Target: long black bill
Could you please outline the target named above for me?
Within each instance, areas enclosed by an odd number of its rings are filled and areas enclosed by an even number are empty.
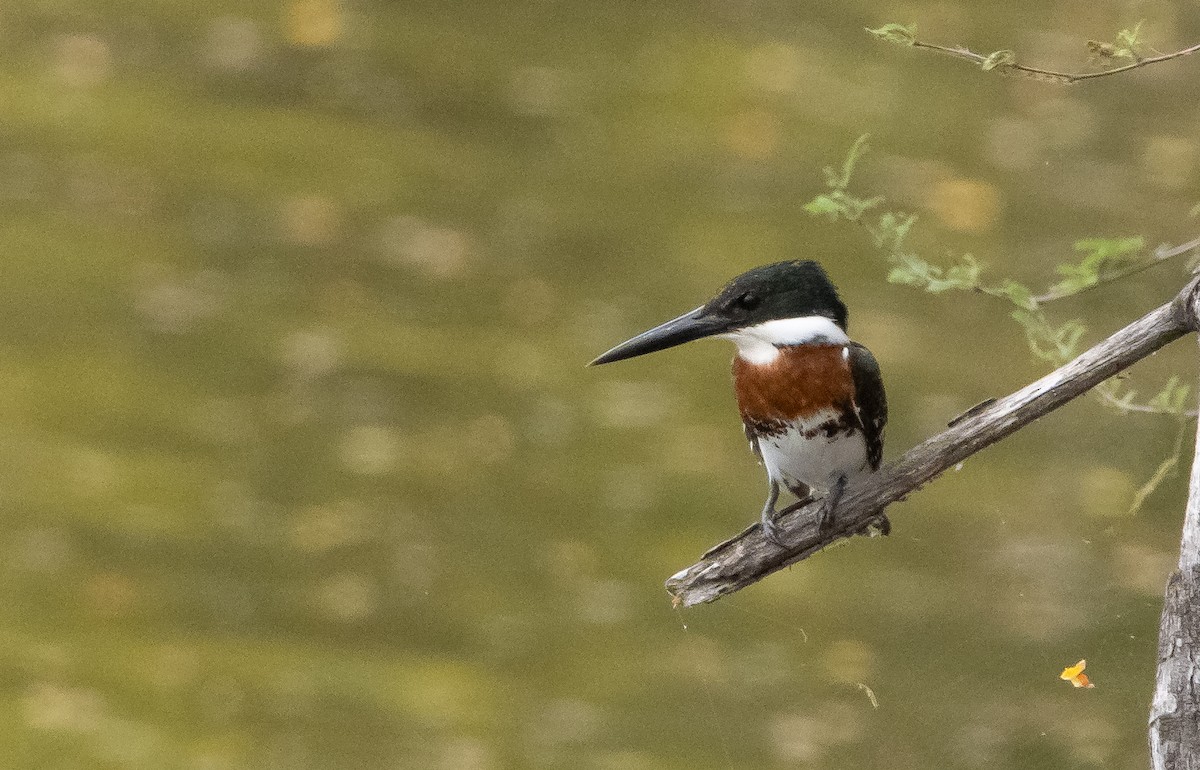
[[[728,331],[728,320],[715,315],[703,315],[704,306],[660,325],[616,346],[595,359],[588,365],[598,365],[626,359],[658,351],[712,335]]]

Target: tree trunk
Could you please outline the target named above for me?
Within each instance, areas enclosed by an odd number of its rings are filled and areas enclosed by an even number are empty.
[[[1152,765],[1155,770],[1200,770],[1200,423],[1198,423],[1197,442],[1189,483],[1189,492],[1181,541],[1178,569],[1168,581],[1161,618],[1156,686],[1150,712],[1149,731]],[[1200,307],[1193,314],[1200,316]]]

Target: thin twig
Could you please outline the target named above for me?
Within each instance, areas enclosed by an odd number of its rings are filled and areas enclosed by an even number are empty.
[[[1098,287],[1125,278],[1200,247],[1200,237],[1175,247],[1167,248],[1161,247],[1157,249],[1150,259],[1101,276],[1093,283],[1075,290],[1054,292],[1048,291],[1032,298],[1036,303],[1043,304],[1079,295]]]
[[[1191,420],[1181,417],[1178,421],[1176,438],[1171,451],[1168,455],[1159,465],[1152,476],[1137,490],[1126,514],[1132,516],[1137,514],[1147,499],[1158,489],[1162,482],[1174,475],[1181,459],[1184,439],[1187,435]]]
[[[1093,73],[1067,73],[1019,64],[1014,62],[998,64],[995,69],[1021,72],[1042,79],[1046,79],[1066,84],[1108,76],[1188,55],[1200,51],[1200,43],[1172,53],[1140,59],[1129,64]],[[979,54],[962,47],[950,47],[913,40],[912,47],[926,49],[971,61],[981,65],[988,60],[988,56]]]
[[[1102,387],[1098,387],[1094,390],[1105,402],[1123,412],[1163,415],[1189,419],[1200,416],[1200,411],[1196,410],[1175,411],[1144,404],[1127,402],[1118,398],[1107,389]]]
[[[1200,248],[1200,236],[1192,240],[1174,247],[1161,246],[1156,250],[1155,257],[1158,260],[1165,260],[1188,252],[1195,249]]]
[[[782,549],[766,540],[757,526],[729,540],[666,581],[666,587],[677,605],[689,606],[714,600],[752,584],[773,572],[808,557],[839,539],[854,535],[875,520],[889,504],[902,499],[958,463],[1099,384],[1198,326],[1191,303],[1200,279],[1193,279],[1174,299],[1121,330],[1045,377],[969,416],[906,453],[900,460],[846,489],[829,531],[818,531],[820,500],[780,519],[777,525],[790,548]]]

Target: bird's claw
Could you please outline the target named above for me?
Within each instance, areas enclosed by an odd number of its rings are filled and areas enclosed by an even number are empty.
[[[761,526],[765,539],[782,549],[786,549],[787,546],[782,537],[781,531],[773,517],[763,517]]]
[[[831,531],[834,523],[833,512],[833,506],[826,504],[821,507],[818,516],[818,533],[822,536],[828,535]]]
[[[818,530],[821,535],[827,535],[832,529],[834,522],[834,513],[845,489],[847,481],[845,476],[841,476],[834,483],[825,497],[818,515]]]

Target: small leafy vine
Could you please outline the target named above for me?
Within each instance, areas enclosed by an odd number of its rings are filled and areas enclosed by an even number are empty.
[[[1060,279],[1041,292],[1008,277],[995,282],[985,280],[985,267],[971,254],[961,254],[948,265],[934,265],[905,244],[917,217],[911,213],[886,210],[883,196],[865,197],[849,189],[857,164],[869,150],[866,134],[854,141],[841,165],[824,169],[826,189],[802,207],[808,214],[853,223],[864,229],[889,266],[887,281],[932,292],[967,291],[999,299],[1010,305],[1010,317],[1021,327],[1033,357],[1059,367],[1080,353],[1080,342],[1087,328],[1078,318],[1055,324],[1047,314],[1044,306],[1126,277],[1184,253],[1200,254],[1200,239],[1172,248],[1163,248],[1148,254],[1143,237],[1092,238],[1076,241],[1074,250],[1083,255],[1076,261],[1062,263],[1055,269]],[[1103,402],[1126,414],[1134,412],[1170,415],[1183,424],[1196,413],[1186,409],[1190,387],[1173,375],[1153,397],[1139,402],[1137,392],[1110,380],[1094,389]],[[1172,454],[1164,460],[1148,482],[1136,494],[1130,511],[1136,511],[1160,483],[1177,471],[1183,441],[1177,439]]]
[[[973,62],[984,71],[1018,75],[1050,83],[1069,84],[1104,77],[1193,54],[1200,50],[1200,43],[1168,54],[1143,55],[1144,43],[1141,38],[1141,21],[1132,28],[1121,30],[1112,42],[1087,40],[1090,61],[1103,61],[1107,67],[1095,72],[1070,73],[1051,70],[1019,63],[1015,52],[1007,48],[984,55],[959,46],[954,47],[931,43],[917,39],[915,26],[889,23],[877,28],[866,28],[867,32],[880,39],[901,46],[928,50]]]

